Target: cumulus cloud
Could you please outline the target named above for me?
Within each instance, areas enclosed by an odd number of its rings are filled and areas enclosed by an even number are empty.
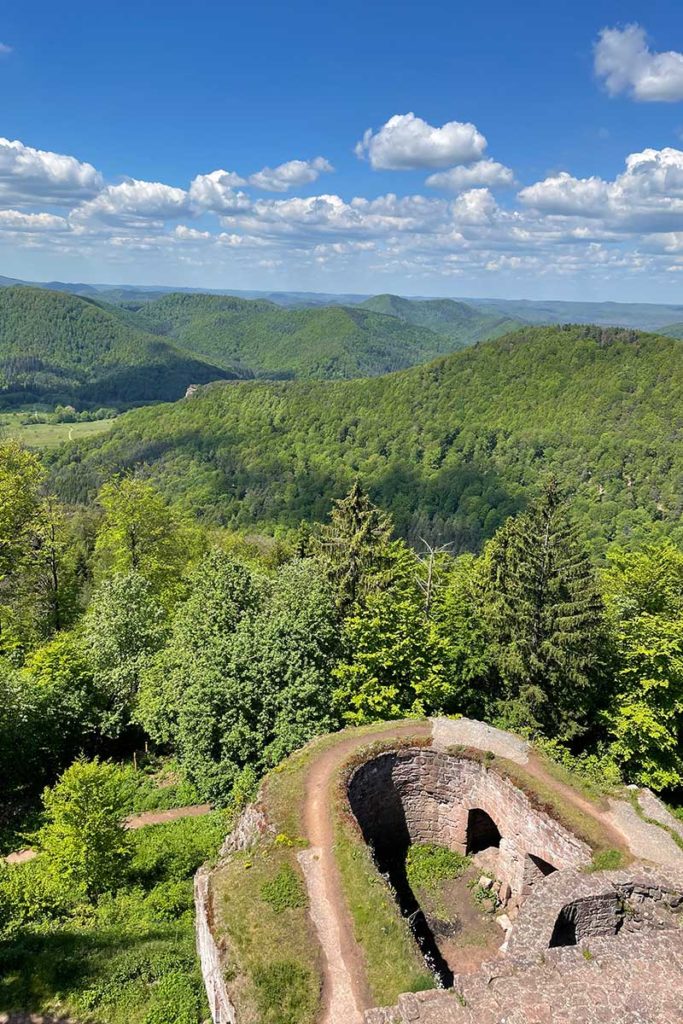
[[[450,164],[467,164],[480,159],[488,142],[473,124],[453,121],[436,128],[412,113],[394,115],[375,133],[369,128],[355,148],[356,155],[362,159],[367,158],[374,169],[402,170],[446,167]]]
[[[19,141],[0,138],[0,204],[5,205],[27,204],[39,201],[50,204],[69,205],[94,195],[104,186],[102,176],[91,164],[82,162],[72,156],[39,150],[25,145]]]
[[[499,209],[495,200],[487,188],[472,189],[459,196],[452,204],[452,211],[454,219],[460,225],[480,225],[489,224]]]
[[[0,210],[0,230],[26,232],[30,233],[64,231],[68,230],[68,222],[62,217],[46,213],[28,213],[10,209],[8,210]]]
[[[323,173],[333,172],[333,166],[324,158],[320,156],[308,161],[298,160],[292,160],[273,168],[266,167],[249,177],[248,184],[265,191],[284,192],[294,187],[299,187],[314,182]]]
[[[595,73],[602,79],[609,94],[613,96],[624,93],[639,101],[652,102],[671,102],[683,100],[683,54],[675,51],[657,52],[650,50],[645,30],[636,23],[622,28],[603,29],[595,46],[594,53]]]
[[[514,184],[514,175],[511,169],[502,164],[490,159],[474,162],[469,166],[457,166],[447,170],[430,175],[426,180],[427,186],[457,193],[469,188],[480,186],[491,188],[508,187]]]
[[[561,172],[520,190],[518,196],[521,202],[527,206],[544,213],[557,215],[597,217],[606,213],[606,205],[609,201],[609,188],[608,183],[597,177],[578,179],[565,172]]]
[[[639,230],[648,231],[671,231],[683,225],[683,151],[670,148],[660,150],[648,149],[629,155],[626,160],[624,172],[610,182],[597,177],[576,179],[564,171],[520,190],[519,197],[522,204],[541,213],[558,216],[601,219],[607,228],[619,231]]]
[[[223,170],[217,170],[210,173],[196,176],[190,184],[189,193],[190,202],[200,209],[208,210],[221,214],[228,214],[249,208],[251,204],[249,197],[243,191],[236,191],[236,186],[244,184],[244,180],[234,173]]]
[[[83,227],[101,225],[136,227],[148,227],[155,223],[163,227],[163,222],[188,213],[188,194],[185,190],[160,183],[131,179],[120,184],[107,186],[95,198],[84,203],[71,213],[73,225]]]

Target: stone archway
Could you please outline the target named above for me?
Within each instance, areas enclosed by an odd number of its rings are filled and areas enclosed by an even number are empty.
[[[466,838],[466,854],[475,854],[487,849],[499,847],[501,842],[501,834],[495,822],[487,812],[480,808],[473,808],[468,811]]]

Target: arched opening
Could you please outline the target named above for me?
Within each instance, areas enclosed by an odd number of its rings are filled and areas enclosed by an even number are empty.
[[[499,829],[489,814],[480,808],[470,809],[468,815],[466,841],[466,854],[474,854],[490,848],[500,846],[501,836]]]
[[[571,946],[577,944],[577,935],[575,913],[574,905],[563,908],[556,920],[549,945],[553,947]]]

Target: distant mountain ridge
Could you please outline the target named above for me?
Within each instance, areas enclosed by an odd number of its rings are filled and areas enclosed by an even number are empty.
[[[407,299],[391,294],[382,294],[361,302],[361,308],[392,316],[411,324],[427,328],[449,338],[453,344],[453,348],[462,347],[503,335],[520,326],[520,320],[497,314],[489,314],[463,302],[450,299]]]
[[[683,304],[599,301],[505,299],[460,296],[443,298],[447,302],[461,303],[493,317],[506,317],[518,322],[539,324],[594,323],[598,325],[632,327],[642,330],[656,331],[683,320]],[[369,294],[230,289],[152,285],[123,285],[52,282],[32,282],[0,276],[0,286],[24,285],[98,297],[108,303],[147,302],[172,293],[223,295],[251,299],[265,299],[279,306],[298,308],[337,305],[363,305],[385,297]],[[403,302],[441,302],[443,297],[417,296],[403,296]]]
[[[126,316],[92,299],[58,291],[15,286],[0,289],[0,405],[6,407],[36,401],[115,405],[176,399],[182,396],[189,385],[234,377],[224,369],[187,353],[128,322]]]
[[[267,300],[247,300],[232,296],[173,293],[133,308],[138,322],[146,325],[149,330],[169,338],[184,349],[246,376],[259,376],[280,379],[296,377],[338,379],[384,374],[431,360],[456,348],[447,336],[398,318],[355,306],[317,306],[308,308],[286,309]]]
[[[401,533],[409,538],[454,543],[454,550],[475,549],[552,474],[575,493],[573,505],[588,540],[600,552],[612,539],[631,544],[653,523],[683,539],[683,345],[674,340],[620,328],[570,327],[530,327],[415,368],[382,377],[345,381],[246,382],[210,385],[190,399],[156,409],[138,410],[119,418],[108,436],[63,451],[54,467],[54,481],[66,501],[83,500],[94,494],[103,480],[120,471],[138,470],[152,477],[170,498],[178,499],[210,521],[236,526],[296,526],[302,518],[324,519],[332,498],[342,495],[358,476],[379,504],[392,511]]]

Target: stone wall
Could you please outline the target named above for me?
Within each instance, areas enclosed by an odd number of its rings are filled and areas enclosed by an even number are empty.
[[[236,1024],[237,1020],[235,1008],[230,998],[224,976],[222,964],[224,956],[215,938],[214,914],[211,884],[212,869],[205,866],[199,869],[195,876],[194,888],[196,944],[213,1024]],[[221,855],[225,857],[234,851],[249,849],[269,827],[266,818],[257,802],[246,807],[235,822],[221,849]]]
[[[534,809],[528,798],[510,782],[479,762],[426,748],[411,748],[406,750],[387,752],[358,767],[349,780],[348,793],[351,806],[367,841],[377,849],[388,843],[434,842],[465,853],[467,848],[468,817],[470,810],[480,809],[490,816],[501,835],[497,877],[509,886],[513,896],[518,900],[543,874],[532,870],[528,853],[556,869],[578,867],[591,861],[591,849],[551,817]]]
[[[594,936],[613,936],[623,927],[626,932],[635,927],[664,927],[668,921],[673,926],[676,916],[683,912],[683,872],[674,869],[662,870],[637,865],[632,868],[589,874],[572,871],[557,873],[545,879],[524,902],[507,941],[507,957],[519,964],[536,962],[553,943],[553,935],[559,918],[563,913],[574,921],[577,943]]]

